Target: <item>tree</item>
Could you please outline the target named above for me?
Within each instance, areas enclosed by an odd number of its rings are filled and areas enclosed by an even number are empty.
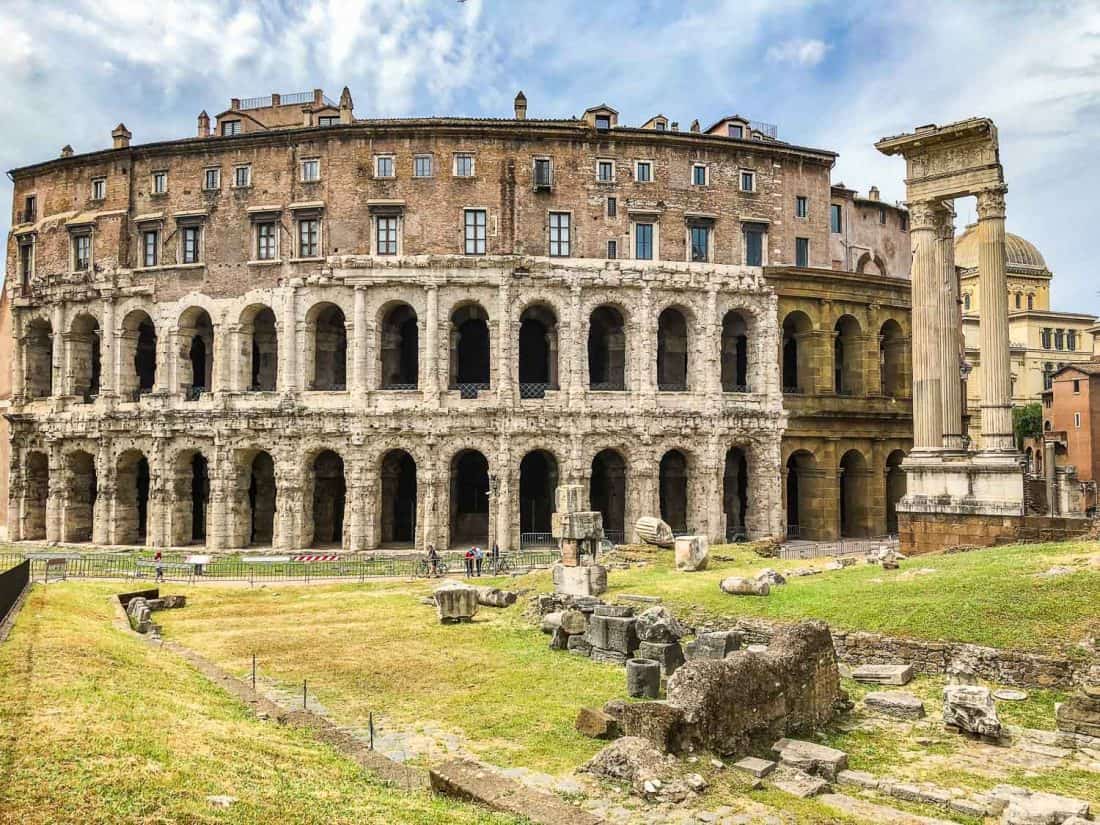
[[[1039,438],[1042,432],[1042,408],[1040,403],[1035,402],[1024,405],[1013,407],[1013,426],[1016,443],[1018,448],[1023,449],[1023,440],[1028,437]]]

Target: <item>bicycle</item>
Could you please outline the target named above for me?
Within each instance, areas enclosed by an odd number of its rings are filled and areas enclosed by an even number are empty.
[[[502,553],[492,565],[491,563],[491,573],[494,575],[498,575],[514,571],[514,562],[507,556]]]
[[[447,564],[441,557],[435,562],[434,569],[431,561],[426,558],[421,558],[418,562],[414,572],[415,576],[423,578],[428,578],[433,576],[445,576],[449,569]]]

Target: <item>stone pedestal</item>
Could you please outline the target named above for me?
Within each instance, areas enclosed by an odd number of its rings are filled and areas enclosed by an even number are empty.
[[[601,565],[595,564],[579,566],[570,566],[560,562],[553,567],[552,574],[556,592],[566,595],[579,596],[599,596],[607,590],[607,569]]]

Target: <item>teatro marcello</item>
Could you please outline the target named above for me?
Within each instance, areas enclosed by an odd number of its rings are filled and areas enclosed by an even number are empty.
[[[497,543],[504,550],[548,544],[555,486],[584,483],[611,539],[629,540],[637,517],[659,514],[678,532],[706,533],[712,541],[785,534],[813,539],[883,535],[897,530],[896,504],[906,489],[900,463],[912,445],[908,212],[830,180],[836,154],[779,140],[776,128],[733,114],[709,126],[682,126],[659,114],[639,126],[624,125],[606,104],[565,119],[530,118],[521,92],[508,118],[359,119],[347,88],[336,102],[317,91],[237,100],[213,118],[202,112],[195,137],[140,145],[122,124],[112,132],[113,148],[61,155],[10,172],[15,191],[0,326],[0,357],[11,362],[0,381],[8,539],[110,545],[376,549]]]

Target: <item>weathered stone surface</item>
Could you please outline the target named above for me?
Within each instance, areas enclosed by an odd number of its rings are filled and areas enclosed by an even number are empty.
[[[445,623],[463,621],[468,621],[478,612],[478,600],[476,588],[457,582],[447,582],[434,590],[434,594],[439,620]]]
[[[862,665],[852,670],[852,678],[856,681],[866,683],[902,686],[912,680],[912,667],[907,664],[895,664],[893,665]]]
[[[768,581],[761,581],[735,576],[724,578],[720,583],[720,589],[724,592],[733,595],[767,596],[771,590]]]
[[[660,665],[661,671],[665,676],[670,676],[681,666],[685,663],[684,651],[678,642],[663,643],[642,641],[639,645],[637,653],[638,658],[656,661]]]
[[[559,539],[575,541],[585,541],[598,540],[603,538],[602,513],[594,511],[580,511],[564,513],[557,511],[551,514],[551,526],[552,536]]]
[[[593,647],[605,650],[617,651],[625,656],[632,656],[637,649],[638,643],[636,628],[636,619],[631,617],[623,617],[601,616],[595,614],[590,618],[588,628],[586,632],[586,638]]]
[[[597,596],[605,592],[607,588],[607,569],[601,565],[595,564],[575,566],[567,566],[558,564],[553,567],[552,574],[556,591],[565,595],[580,596]]]
[[[633,658],[626,661],[626,686],[628,695],[634,698],[644,698],[655,699],[659,695],[661,672],[660,663],[649,659],[641,659]]]
[[[1043,792],[1037,792],[1011,785],[998,785],[991,790],[989,795],[1007,803],[1003,811],[1001,822],[1005,825],[1061,825],[1072,817],[1088,818],[1090,813],[1089,803],[1085,801]]]
[[[607,617],[626,618],[633,617],[635,613],[635,608],[629,605],[599,604],[595,606],[593,611],[595,615]]]
[[[502,590],[494,587],[477,586],[476,590],[479,605],[497,608],[503,608],[511,606],[516,602],[517,596],[515,592]]]
[[[965,685],[949,685],[944,688],[943,722],[948,726],[973,735],[993,738],[1000,737],[1001,725],[989,689],[981,686]]]
[[[665,548],[672,548],[674,541],[673,533],[670,526],[659,518],[653,517],[641,517],[635,524],[635,532],[644,543]]]
[[[567,642],[567,650],[572,653],[585,656],[590,656],[592,649],[591,645],[587,640],[584,635],[569,635]]]
[[[669,776],[671,761],[648,740],[628,735],[613,742],[604,748],[583,765],[581,769],[596,776],[629,783],[638,793],[642,790],[645,782]]]
[[[540,629],[542,633],[552,634],[556,629],[560,627],[562,618],[562,611],[555,611],[543,615],[540,621]]]
[[[809,798],[825,792],[829,790],[829,785],[825,780],[792,767],[782,766],[773,773],[773,782],[776,788],[799,798]]]
[[[674,539],[674,556],[676,569],[682,572],[694,572],[706,569],[709,561],[709,541],[705,535],[698,535],[694,536],[682,536]]]
[[[778,586],[786,583],[786,578],[776,570],[769,568],[765,568],[758,573],[754,578],[758,581],[765,581],[771,586]]]
[[[683,730],[684,716],[682,710],[666,701],[656,701],[640,703],[624,703],[619,716],[620,726],[625,735],[643,738],[663,752],[674,752],[679,750]]]
[[[1060,704],[1056,711],[1056,720],[1058,729],[1067,733],[1078,734],[1094,737],[1100,737],[1100,686],[1089,685],[1076,691],[1065,701]]]
[[[560,626],[563,631],[571,635],[578,634],[583,634],[587,629],[588,623],[588,619],[582,611],[575,609],[567,609],[561,613],[561,617]]]
[[[643,642],[666,643],[679,641],[689,631],[672,614],[668,609],[662,606],[656,606],[646,610],[637,616],[635,627],[638,639]]]
[[[883,691],[881,692],[872,692],[866,695],[864,702],[867,709],[880,714],[905,719],[917,719],[925,717],[925,710],[923,702],[913,694],[900,691]]]
[[[582,706],[578,714],[575,724],[576,729],[585,736],[600,739],[612,739],[618,734],[619,726],[617,720],[603,711]]]
[[[733,763],[733,767],[746,772],[758,778],[763,778],[770,774],[776,767],[776,763],[772,761],[762,759],[755,757],[749,756],[741,759]]]
[[[685,647],[686,659],[723,659],[731,653],[739,649],[741,641],[740,634],[736,631],[713,631],[701,633]]]
[[[627,659],[627,655],[618,651],[604,649],[592,647],[590,657],[594,661],[608,664],[625,665]]]
[[[570,513],[584,511],[587,507],[588,489],[582,484],[558,484],[555,490],[555,513]]]
[[[784,738],[772,745],[772,751],[777,754],[782,764],[835,781],[839,773],[847,768],[847,754],[839,750],[812,742]]]
[[[568,643],[570,636],[560,625],[552,632],[551,640],[548,647],[552,650],[564,651],[568,649]]]
[[[865,772],[846,769],[838,772],[837,781],[842,784],[853,785],[865,789],[873,790],[879,787],[879,780],[872,774]]]

